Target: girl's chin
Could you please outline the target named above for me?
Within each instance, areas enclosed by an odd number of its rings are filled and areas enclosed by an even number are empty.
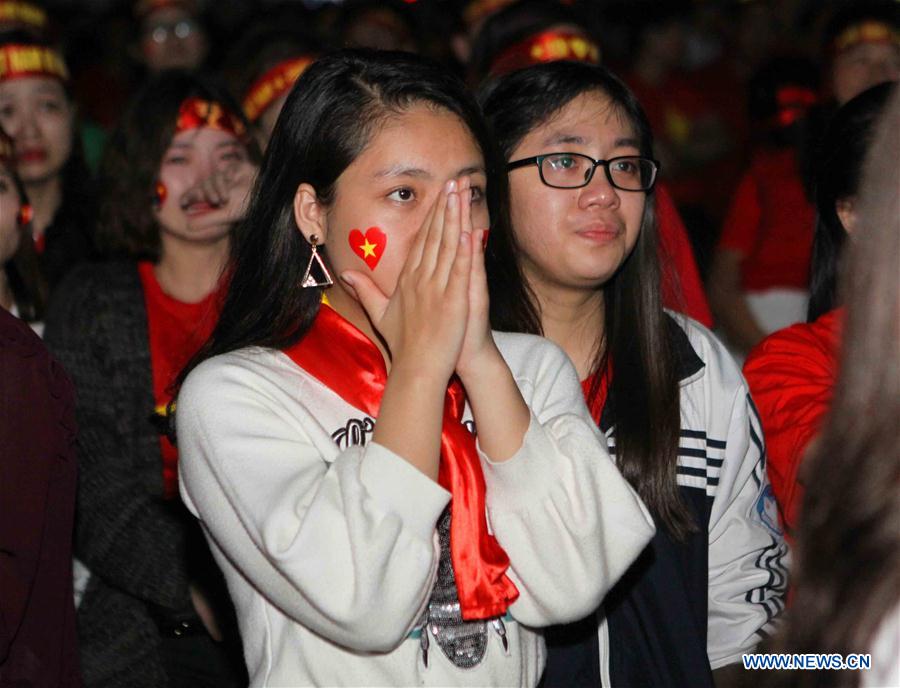
[[[58,176],[61,172],[62,168],[54,165],[48,164],[46,160],[42,162],[28,163],[19,163],[17,171],[20,179],[25,186],[37,185],[49,182]]]
[[[612,261],[603,265],[596,265],[584,266],[572,270],[569,275],[569,279],[575,284],[583,289],[592,291],[602,288],[611,280],[622,265],[622,261]]]
[[[184,225],[179,227],[161,227],[163,233],[183,242],[209,244],[224,240],[230,236],[231,228],[231,223],[213,222],[199,222],[195,220],[188,222]]]

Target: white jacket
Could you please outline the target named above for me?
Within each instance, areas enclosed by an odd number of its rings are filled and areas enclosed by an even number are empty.
[[[482,453],[489,525],[511,560],[509,575],[521,594],[509,610],[508,651],[493,633],[484,660],[472,669],[458,669],[437,650],[424,667],[418,641],[409,636],[430,595],[438,558],[435,523],[450,499],[449,493],[389,450],[369,440],[375,423],[278,352],[256,347],[209,359],[191,373],[179,395],[177,417],[182,498],[201,521],[236,606],[252,686],[347,685],[536,685],[546,658],[539,627],[578,619],[594,609],[655,532],[650,517],[608,455],[604,439],[589,416],[575,371],[561,350],[534,335],[493,334],[533,415],[521,448],[510,460],[495,465]]]

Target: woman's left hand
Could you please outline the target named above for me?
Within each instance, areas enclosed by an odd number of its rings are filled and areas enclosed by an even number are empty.
[[[477,372],[484,362],[499,355],[492,336],[489,318],[489,300],[484,258],[484,237],[488,231],[486,228],[472,229],[472,223],[470,182],[467,177],[462,183],[460,191],[461,201],[462,232],[471,243],[472,257],[469,281],[469,307],[465,334],[456,369],[457,374],[463,379]]]

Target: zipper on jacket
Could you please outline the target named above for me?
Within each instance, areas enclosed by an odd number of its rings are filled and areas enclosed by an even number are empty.
[[[429,630],[427,623],[421,628],[420,645],[424,667],[428,669],[428,655],[430,643]]]
[[[503,646],[504,653],[508,655],[509,653],[509,643],[506,628],[502,618],[497,618],[492,620],[491,625],[500,638]]]

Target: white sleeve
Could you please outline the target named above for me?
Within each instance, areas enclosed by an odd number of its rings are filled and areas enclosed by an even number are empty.
[[[336,458],[329,464],[311,440],[314,420],[298,405],[290,408],[279,396],[284,392],[255,372],[237,364],[221,365],[214,359],[192,371],[178,397],[177,422],[182,497],[233,565],[274,605],[308,629],[351,650],[381,652],[395,648],[408,633],[426,603],[432,587],[438,560],[434,535],[435,523],[449,500],[450,494],[386,448],[374,443],[335,453]]]
[[[709,546],[708,655],[713,669],[739,661],[743,653],[752,652],[757,643],[771,634],[775,617],[783,610],[787,579],[787,548],[778,524],[777,507],[766,472],[764,440],[759,419],[745,386],[740,384],[732,401],[732,409],[724,458],[709,520]]]
[[[653,536],[654,528],[651,517],[632,488],[619,473],[607,451],[605,437],[598,431],[585,405],[574,367],[562,351],[550,345],[541,348],[542,360],[534,380],[516,379],[531,410],[531,420],[520,450],[506,462],[493,463],[482,453],[486,484],[488,516],[493,531],[511,560],[509,575],[521,593],[509,611],[520,622],[533,628],[574,621],[592,612]]]

